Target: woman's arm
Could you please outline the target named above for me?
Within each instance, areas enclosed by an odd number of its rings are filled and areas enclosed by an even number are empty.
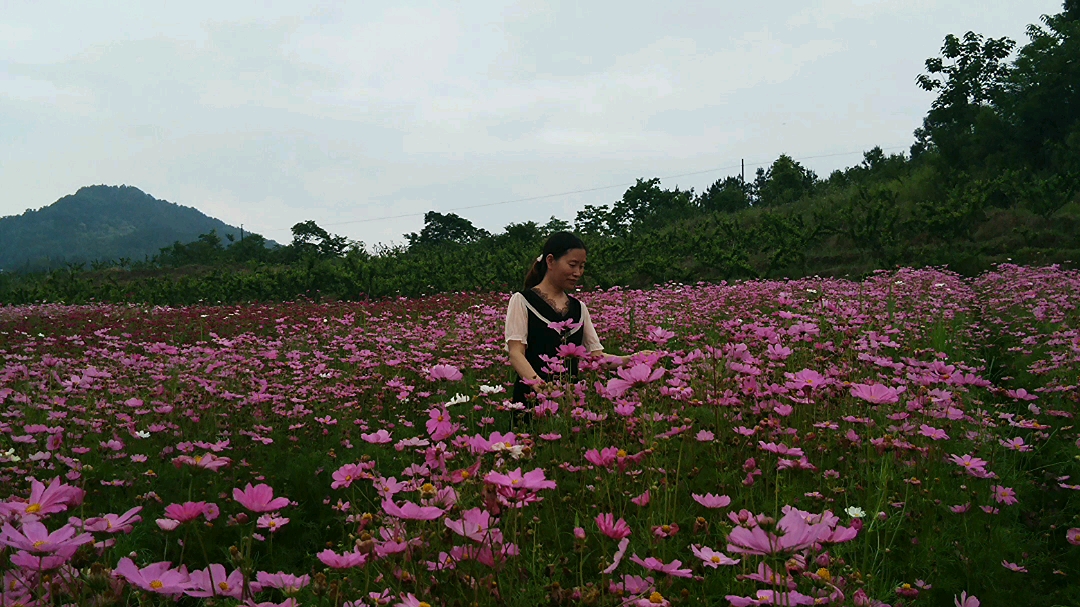
[[[525,345],[519,340],[508,340],[507,344],[509,352],[509,359],[512,366],[521,378],[528,380],[540,380],[541,384],[543,381],[538,375],[525,357]],[[533,385],[534,391],[538,390],[539,385]]]
[[[655,351],[649,350],[643,350],[636,353],[628,355],[606,355],[605,362],[609,364],[616,364],[619,366],[623,366],[634,356],[638,354],[651,354]],[[603,348],[590,351],[590,354],[595,355],[605,355]]]

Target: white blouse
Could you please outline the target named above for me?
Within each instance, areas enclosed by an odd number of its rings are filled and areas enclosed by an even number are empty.
[[[528,327],[528,312],[526,298],[519,292],[515,292],[509,302],[505,325],[505,339],[503,349],[508,352],[509,348],[505,342],[511,340],[520,340],[523,345],[527,345]],[[582,328],[584,332],[583,347],[590,352],[603,349],[585,304],[581,302],[581,317],[583,324]]]

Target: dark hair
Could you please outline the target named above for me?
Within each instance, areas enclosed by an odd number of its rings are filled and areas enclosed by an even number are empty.
[[[530,289],[541,282],[547,270],[546,256],[550,254],[557,260],[564,256],[567,252],[573,249],[586,249],[584,242],[576,235],[569,232],[562,231],[551,234],[544,245],[540,260],[533,259],[525,279],[525,289]]]

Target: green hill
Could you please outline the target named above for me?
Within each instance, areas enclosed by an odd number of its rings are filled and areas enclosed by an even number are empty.
[[[37,210],[28,210],[19,216],[0,217],[0,269],[7,271],[45,270],[70,264],[127,259],[141,261],[176,242],[187,243],[212,230],[224,237],[240,237],[240,230],[192,208],[157,199],[132,186],[95,185],[81,188],[74,194],[63,197],[52,204]]]

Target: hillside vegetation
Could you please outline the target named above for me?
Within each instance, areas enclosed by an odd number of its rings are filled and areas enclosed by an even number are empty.
[[[269,250],[261,236],[224,244],[214,230],[187,244],[175,243],[147,261],[108,268],[75,266],[36,274],[0,274],[0,301],[141,301],[166,304],[312,298],[361,299],[451,291],[516,289],[547,234],[560,229],[576,229],[590,247],[585,287],[824,275],[857,277],[883,267],[935,265],[972,275],[1005,261],[1026,264],[1071,264],[1080,259],[1080,26],[1080,0],[1066,0],[1062,11],[1028,27],[1029,42],[1018,49],[1015,41],[972,33],[946,37],[939,56],[928,59],[917,85],[936,94],[908,154],[885,155],[879,147],[866,152],[860,164],[821,178],[785,154],[750,180],[724,177],[702,192],[662,188],[658,179],[640,179],[611,205],[586,206],[571,223],[554,218],[542,225],[531,222],[510,225],[495,235],[456,215],[429,212],[422,232],[407,235],[408,245],[370,248],[328,233],[311,221],[295,225],[291,244]]]

